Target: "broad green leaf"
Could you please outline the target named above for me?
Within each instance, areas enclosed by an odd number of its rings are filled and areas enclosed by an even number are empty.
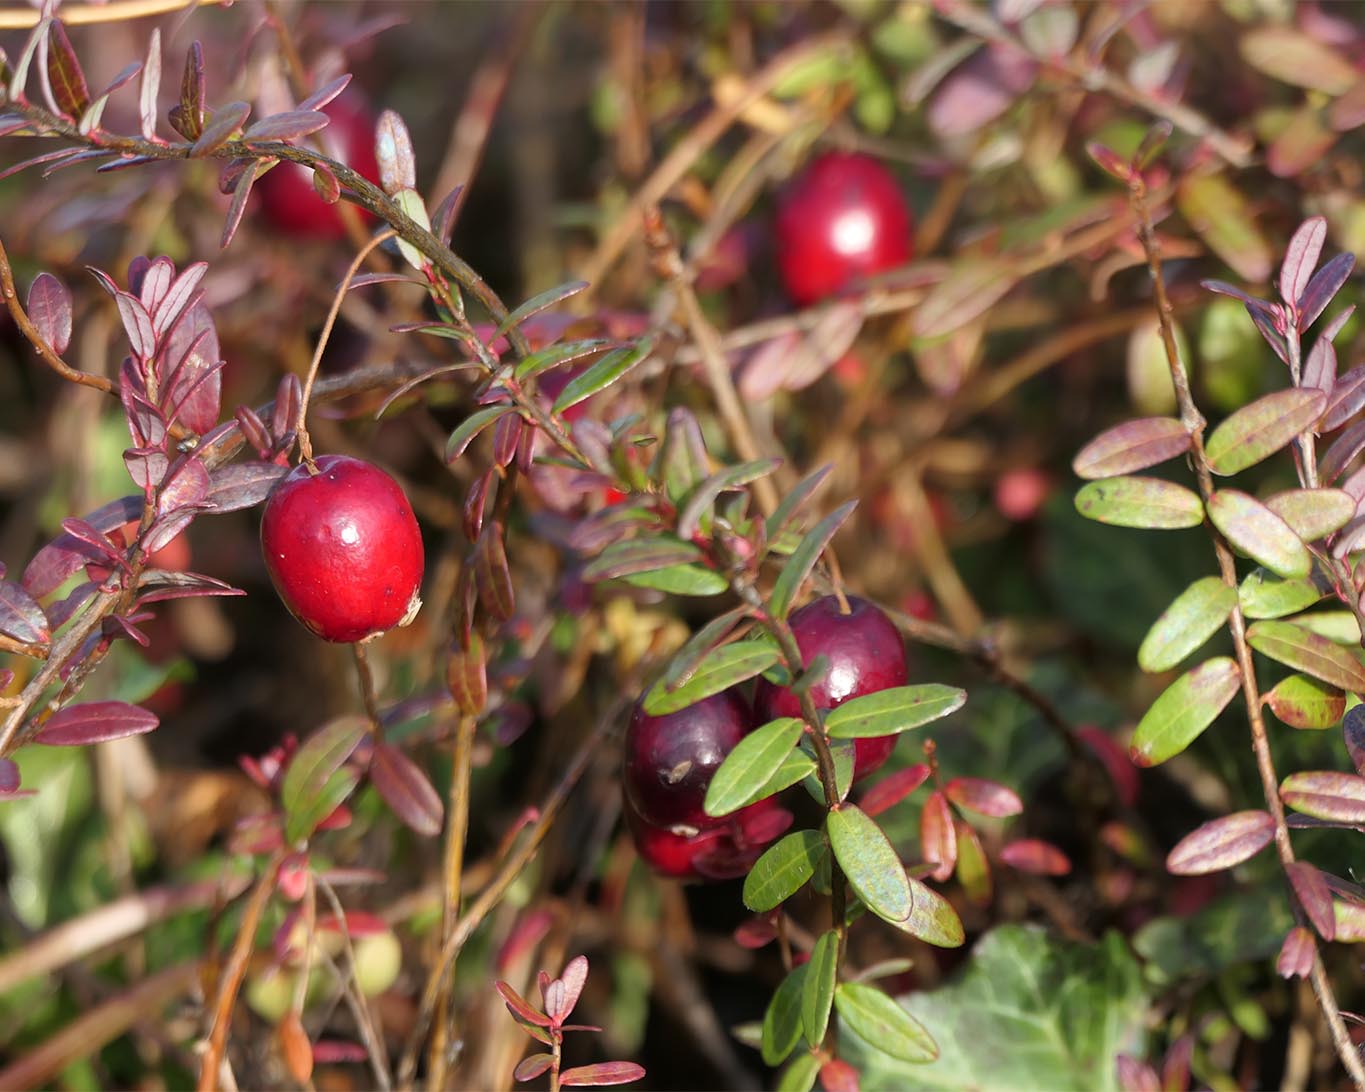
[[[922,1066],[896,1061],[878,1049],[887,1033],[850,1026],[857,1036],[844,1037],[844,1011],[835,997],[841,1021],[840,1054],[860,1069],[862,1092],[908,1092],[974,1089],[1020,1092],[1117,1092],[1116,1058],[1122,1052],[1144,1055],[1148,1004],[1140,967],[1123,937],[1113,932],[1094,945],[1065,940],[1038,926],[1003,925],[984,935],[947,985],[901,997],[901,1005],[930,1031],[938,1047],[938,1059]]]
[[[652,339],[644,338],[635,345],[623,347],[607,353],[568,383],[555,401],[552,409],[555,414],[560,414],[611,385],[644,360],[652,350]]]
[[[993,890],[993,881],[990,864],[975,828],[964,820],[955,819],[953,824],[955,833],[957,855],[955,873],[957,880],[963,887],[970,900],[981,906],[989,906]]]
[[[802,830],[789,833],[767,850],[755,863],[745,880],[742,897],[745,905],[756,913],[766,913],[774,909],[810,880],[826,850],[825,840],[819,831]]]
[[[1318,540],[1346,525],[1356,513],[1357,500],[1344,490],[1329,488],[1287,490],[1265,499],[1266,506],[1286,522],[1298,537],[1306,543]]]
[[[835,771],[835,781],[839,801],[845,800],[851,787],[856,755],[855,742],[846,740],[832,740],[828,743]],[[818,769],[805,780],[804,786],[814,800],[822,805],[826,803],[824,788],[819,776]],[[807,737],[801,741],[801,751],[814,757],[814,746]]]
[[[924,684],[888,689],[846,701],[829,712],[825,719],[825,729],[831,738],[848,739],[881,737],[907,731],[953,713],[965,703],[968,694],[963,690],[939,684]]]
[[[1312,427],[1325,409],[1327,396],[1323,391],[1313,388],[1291,387],[1267,395],[1248,404],[1225,419],[1209,436],[1206,442],[1206,455],[1211,469],[1221,476],[1235,474],[1259,462],[1285,447],[1298,435]]]
[[[832,465],[827,464],[811,472],[786,494],[776,509],[766,522],[766,538],[771,543],[783,532],[787,525],[807,502],[813,497],[827,478],[832,469]]]
[[[819,522],[803,538],[786,562],[773,587],[769,600],[769,610],[775,619],[784,619],[788,613],[792,600],[819,557],[838,530],[856,507],[857,501],[849,501],[832,512]]]
[[[1237,601],[1237,592],[1218,577],[1210,576],[1194,582],[1172,602],[1152,626],[1139,649],[1137,658],[1139,666],[1145,671],[1155,673],[1171,669],[1200,647],[1223,626]]]
[[[676,504],[680,504],[693,487],[709,473],[708,457],[700,426],[692,413],[684,407],[675,407],[669,414],[658,456],[651,475],[664,483],[666,496]]]
[[[1143,470],[1186,452],[1190,446],[1190,433],[1176,417],[1149,417],[1125,422],[1097,436],[1075,456],[1071,467],[1078,477],[1089,480],[1101,479]]]
[[[1288,578],[1307,577],[1312,570],[1312,558],[1307,548],[1283,520],[1259,501],[1247,494],[1234,490],[1220,490],[1212,495],[1208,502],[1209,519],[1235,548],[1278,575]]]
[[[1130,753],[1135,764],[1146,767],[1161,763],[1186,749],[1216,718],[1233,698],[1241,683],[1236,662],[1229,657],[1217,657],[1201,664],[1178,679],[1159,696],[1138,724],[1130,744]]]
[[[1330,728],[1340,721],[1345,712],[1346,696],[1342,690],[1302,674],[1293,674],[1281,679],[1264,697],[1264,701],[1279,720],[1297,729],[1320,730]]]
[[[515,411],[515,407],[507,404],[486,407],[473,413],[454,429],[448,438],[445,450],[445,459],[447,463],[453,462],[464,454],[473,440],[482,431],[493,424],[500,418]]]
[[[335,777],[369,730],[368,718],[358,715],[348,715],[337,718],[314,733],[297,750],[286,769],[281,784],[281,797],[286,819],[286,840],[292,844],[309,836],[318,824],[343,800],[356,780],[351,776],[349,785],[345,784],[346,777]]]
[[[817,771],[817,764],[815,759],[800,749],[796,749],[786,755],[763,787],[759,799],[766,798],[802,781]]]
[[[1244,578],[1238,590],[1237,597],[1244,615],[1252,619],[1272,619],[1286,616],[1309,607],[1322,598],[1322,593],[1311,578],[1283,579],[1259,567]]]
[[[667,688],[672,688],[686,681],[704,658],[728,636],[746,614],[747,608],[738,606],[717,616],[692,635],[671,659],[662,680]]]
[[[489,342],[496,340],[513,327],[518,325],[533,315],[550,307],[576,294],[590,286],[588,281],[576,280],[555,286],[532,297],[518,306],[499,323]]]
[[[831,929],[820,936],[812,950],[802,995],[802,1025],[807,1044],[813,1048],[820,1047],[827,1029],[838,973],[839,937],[837,931]]]
[[[730,814],[766,795],[766,784],[775,774],[785,758],[793,752],[804,730],[804,722],[798,718],[780,718],[757,728],[739,741],[715,771],[707,790],[703,807],[707,815],[717,818]]]
[[[939,1048],[926,1028],[899,1004],[876,986],[850,982],[838,985],[834,999],[841,1021],[855,1035],[879,1053],[897,1061],[914,1064],[931,1062],[939,1056]]]
[[[1289,617],[1286,621],[1312,633],[1319,635],[1336,644],[1348,646],[1358,646],[1362,640],[1359,622],[1350,610],[1327,610],[1310,612]]]
[[[1198,526],[1203,520],[1203,505],[1197,493],[1175,483],[1149,477],[1125,476],[1087,483],[1076,493],[1075,506],[1081,514],[1096,521],[1118,526],[1149,529],[1178,529]]]
[[[690,543],[665,536],[654,536],[617,542],[606,547],[583,571],[584,580],[590,582],[622,577],[694,562],[703,557],[700,549]]]
[[[950,948],[960,947],[964,943],[965,935],[961,919],[950,903],[934,890],[915,877],[908,877],[912,895],[912,913],[905,922],[895,923],[897,928],[920,940],[939,947]]]
[[[770,1066],[780,1065],[795,1048],[802,1035],[801,1003],[808,964],[802,964],[787,974],[774,993],[765,1012],[762,1029],[761,1052],[764,1062]]]
[[[1350,90],[1360,77],[1348,59],[1330,46],[1291,26],[1266,24],[1252,29],[1242,35],[1239,45],[1243,59],[1254,68],[1267,75],[1293,86],[1323,92],[1331,96],[1339,96]]]
[[[694,487],[678,514],[676,526],[678,537],[689,541],[699,529],[709,527],[709,516],[716,499],[722,492],[738,488],[773,472],[782,461],[774,458],[748,462],[731,467],[709,476]]]
[[[1190,915],[1159,917],[1141,927],[1133,937],[1134,950],[1144,959],[1144,970],[1149,980],[1162,988],[1181,981],[1201,982],[1217,975],[1225,968],[1272,957],[1293,921],[1284,887],[1277,885],[1262,885],[1217,899]]]
[[[670,594],[703,597],[718,595],[729,589],[729,581],[720,573],[696,563],[672,565],[650,571],[628,574],[621,577],[624,582],[632,585],[666,592]]]
[[[674,690],[668,690],[661,681],[653,686],[644,699],[644,711],[652,717],[677,711],[759,674],[778,659],[777,649],[765,641],[744,640],[716,649],[703,660],[686,683]]]
[[[1280,621],[1259,621],[1250,626],[1247,632],[1248,643],[1258,652],[1297,671],[1307,674],[1344,690],[1358,693],[1365,692],[1365,667],[1353,653],[1323,637],[1292,623]]]
[[[1222,175],[1188,175],[1177,187],[1176,204],[1182,216],[1213,251],[1234,270],[1243,281],[1258,283],[1269,280],[1273,262],[1271,248],[1257,227],[1253,208],[1246,196]]]
[[[530,354],[519,361],[514,369],[514,376],[519,381],[525,381],[537,376],[554,367],[606,349],[616,344],[608,339],[597,338],[579,340],[547,346]]]
[[[874,821],[854,805],[846,804],[828,814],[826,824],[831,850],[854,892],[873,913],[894,924],[905,922],[912,911],[912,896],[904,868],[885,834]]]
[[[821,1066],[821,1059],[815,1054],[807,1052],[798,1055],[780,1074],[775,1087],[777,1092],[808,1092],[813,1088]]]

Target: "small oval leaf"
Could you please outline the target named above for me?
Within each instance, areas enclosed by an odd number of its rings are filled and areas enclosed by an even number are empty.
[[[1252,619],[1270,619],[1284,617],[1303,610],[1322,599],[1322,592],[1311,578],[1284,579],[1259,568],[1247,575],[1238,589],[1237,597],[1245,616]]]
[[[427,837],[434,837],[440,833],[443,821],[443,805],[440,797],[424,773],[407,755],[388,743],[377,743],[374,749],[369,772],[371,783],[400,820],[414,831]]]
[[[1337,771],[1309,771],[1290,775],[1283,780],[1280,787],[1280,797],[1286,805],[1303,814],[1330,821],[1354,824],[1365,823],[1365,777]]]
[[[1237,663],[1229,657],[1217,657],[1203,663],[1178,679],[1159,696],[1138,724],[1130,745],[1130,755],[1137,765],[1145,767],[1158,764],[1185,750],[1216,718],[1233,698],[1241,684]]]
[[[826,732],[831,739],[878,738],[910,730],[951,714],[963,706],[967,698],[966,690],[939,684],[922,685],[892,688],[848,700],[828,712],[825,721]]]
[[[1170,670],[1199,648],[1223,626],[1237,602],[1237,591],[1223,582],[1221,578],[1212,576],[1195,581],[1170,604],[1149,630],[1138,651],[1137,661],[1142,670],[1154,673]]]
[[[1177,875],[1198,875],[1226,870],[1251,858],[1274,839],[1275,822],[1270,814],[1261,810],[1250,810],[1227,815],[1203,824],[1181,840],[1168,854],[1166,862],[1168,871]]]
[[[1289,490],[1265,499],[1266,506],[1287,523],[1297,536],[1306,543],[1314,542],[1340,529],[1355,516],[1357,500],[1344,490],[1327,488]]]
[[[1250,626],[1247,632],[1248,643],[1258,652],[1297,671],[1303,672],[1331,685],[1352,692],[1365,692],[1365,666],[1350,652],[1327,639],[1294,623],[1279,621],[1259,621]]]
[[[715,771],[706,792],[703,808],[707,815],[718,818],[732,813],[766,795],[766,785],[786,758],[792,753],[804,729],[804,722],[798,718],[782,718],[768,723],[754,730],[740,740]]]
[[[1347,698],[1342,690],[1302,674],[1292,674],[1279,681],[1264,697],[1264,701],[1280,721],[1298,729],[1323,730],[1331,727],[1343,718]]]
[[[811,879],[826,851],[825,840],[817,830],[801,830],[787,835],[763,853],[754,864],[745,880],[742,897],[745,906],[757,913],[768,913],[794,894]]]
[[[802,1023],[804,1036],[808,1045],[817,1049],[822,1043],[827,1030],[834,993],[837,982],[840,944],[838,932],[831,929],[821,935],[811,952],[802,992]]]
[[[826,824],[830,846],[852,889],[873,913],[894,924],[907,921],[912,909],[912,895],[904,869],[888,839],[876,823],[855,806],[847,804],[828,813]]]
[[[99,701],[71,705],[53,714],[43,725],[34,738],[33,742],[54,746],[81,746],[118,739],[151,731],[159,725],[159,719],[155,714],[138,706],[118,701]]]
[[[1077,476],[1089,480],[1128,474],[1151,467],[1189,451],[1190,435],[1179,419],[1168,417],[1152,417],[1125,422],[1097,436],[1075,456],[1072,465]]]
[[[1259,501],[1247,494],[1234,490],[1220,490],[1212,495],[1208,502],[1209,519],[1234,547],[1276,574],[1288,578],[1307,577],[1312,570],[1312,557],[1303,543],[1280,517]]]
[[[1203,520],[1203,505],[1197,493],[1175,483],[1149,477],[1126,476],[1087,483],[1076,493],[1075,506],[1081,514],[1096,521],[1117,526],[1148,529],[1179,529],[1197,527]]]
[[[1206,443],[1206,454],[1210,467],[1215,473],[1226,476],[1237,473],[1263,460],[1289,444],[1296,436],[1312,427],[1325,408],[1327,399],[1323,391],[1313,388],[1291,387],[1262,397],[1241,408],[1226,419],[1210,434]]]
[[[715,650],[705,658],[685,684],[671,691],[661,681],[651,688],[644,700],[644,710],[651,716],[659,716],[683,709],[703,699],[760,674],[777,662],[779,656],[776,647],[764,640],[738,641]]]
[[[929,1063],[938,1057],[938,1048],[930,1034],[905,1009],[879,989],[864,983],[841,983],[836,990],[834,1004],[840,1018],[852,1032],[879,1051],[899,1060],[911,1063]]]

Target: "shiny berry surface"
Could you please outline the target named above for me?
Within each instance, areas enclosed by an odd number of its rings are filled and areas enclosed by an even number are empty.
[[[348,456],[328,455],[317,458],[315,475],[302,463],[281,479],[267,499],[261,525],[261,541],[266,565],[278,594],[297,619],[314,634],[329,641],[352,642],[388,630],[416,611],[424,561],[422,538],[411,507],[399,485],[378,467]]]
[[[741,694],[728,690],[702,700],[682,710],[660,716],[649,716],[638,705],[627,728],[625,743],[624,788],[629,802],[646,822],[662,828],[681,827],[700,829],[717,826],[720,821],[706,815],[701,807],[714,772],[738,741],[754,727],[751,710]]]
[[[833,296],[856,280],[902,265],[912,257],[912,216],[897,180],[881,162],[864,154],[836,152],[818,156],[789,184],[779,197],[776,220],[776,251],[779,273],[789,297],[798,304],[805,305]]]
[[[282,162],[257,180],[252,190],[258,195],[262,213],[276,229],[293,237],[326,240],[343,238],[345,230],[338,205],[325,203],[314,187],[312,169],[298,164]],[[379,173],[374,148],[374,118],[357,94],[344,94],[322,109],[332,119],[321,134],[328,155],[338,159],[369,180],[377,181]]]
[[[794,817],[770,798],[748,806],[726,819],[719,825],[690,836],[652,825],[639,816],[628,800],[624,802],[625,818],[638,854],[648,867],[658,875],[682,880],[718,881],[743,877],[771,842],[789,827]]]
[[[908,674],[906,656],[902,636],[887,616],[874,604],[856,597],[847,597],[849,613],[842,615],[837,597],[827,595],[792,613],[789,622],[806,666],[819,654],[829,658],[829,670],[809,691],[817,709],[828,710],[850,699],[907,684]],[[789,690],[760,679],[755,695],[756,719],[760,724],[781,717],[801,717],[799,698]],[[856,740],[855,778],[862,778],[879,768],[894,750],[895,736]]]

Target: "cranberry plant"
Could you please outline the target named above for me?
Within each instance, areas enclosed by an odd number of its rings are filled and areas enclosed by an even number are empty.
[[[0,231],[0,284],[34,404],[81,404],[89,433],[118,441],[50,443],[68,476],[44,501],[50,527],[18,580],[0,580],[0,833],[23,881],[0,985],[7,1013],[50,974],[78,1008],[22,1014],[0,1083],[36,1087],[78,1067],[96,1085],[163,1072],[198,1087],[359,1082],[385,1088],[682,1084],[700,1056],[709,1083],[809,1088],[1212,1086],[1365,1082],[1357,1045],[1362,891],[1334,842],[1359,832],[1365,771],[1360,630],[1365,377],[1336,362],[1355,336],[1349,297],[1360,212],[1344,157],[1361,123],[1361,31],[1316,6],[1280,19],[1231,4],[1198,16],[1029,0],[991,5],[737,6],[706,17],[641,8],[466,9],[498,28],[440,157],[432,124],[438,64],[417,63],[385,102],[373,51],[451,48],[439,8],[402,27],[325,6],[190,15],[149,28],[123,8],[42,7],[0,55],[1,171],[42,214]],[[137,770],[213,712],[179,705],[159,648],[167,626],[207,664],[213,631],[254,624],[271,701],[233,674],[206,705],[244,708],[227,732],[235,772],[192,775],[193,792],[133,791]],[[107,835],[94,896],[41,863],[67,776],[91,766]],[[555,130],[524,52],[579,90],[575,49],[610,59],[591,79],[593,139]],[[601,158],[599,205],[549,201],[547,171]],[[501,147],[519,217],[484,216],[476,166]],[[1220,32],[1238,42],[1237,118],[1204,84]],[[1067,464],[1085,480],[1073,507],[1099,523],[1178,532],[1137,547],[1079,520],[1055,485]],[[1142,413],[1073,451],[1117,395]],[[146,866],[148,836],[168,863],[179,846],[194,867],[166,878]],[[1142,680],[1106,656],[1132,630]],[[1105,384],[1110,347],[1127,339],[1126,383]],[[258,742],[241,725],[266,712],[283,730]],[[1237,694],[1252,747],[1228,746]],[[1258,353],[1284,366],[1264,395]],[[1177,320],[1203,317],[1195,355]],[[89,813],[89,784],[64,806]]]

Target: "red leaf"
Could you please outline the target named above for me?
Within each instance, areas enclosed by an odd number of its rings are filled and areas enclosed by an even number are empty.
[[[497,991],[503,998],[509,1011],[515,1016],[534,1025],[542,1027],[549,1027],[552,1023],[549,1017],[535,1009],[507,982],[498,979],[494,984]]]
[[[314,1061],[319,1064],[352,1063],[363,1063],[369,1060],[368,1052],[361,1044],[343,1040],[321,1040],[313,1044],[313,1053]]]
[[[1001,849],[1000,858],[1004,863],[1020,871],[1039,875],[1060,876],[1068,874],[1071,870],[1071,862],[1060,849],[1048,842],[1037,839],[1021,839],[1011,842]]]
[[[420,834],[433,837],[440,833],[443,819],[443,807],[440,797],[420,768],[407,756],[390,744],[380,743],[375,746],[369,771],[371,783],[401,821]]]
[[[942,882],[951,876],[955,868],[957,856],[956,834],[949,806],[942,792],[936,790],[928,798],[921,812],[920,835],[922,853],[926,862],[936,866],[929,874],[933,879]]]
[[[47,53],[47,69],[49,82],[60,110],[74,120],[79,120],[90,104],[88,87],[80,65],[61,21],[54,20],[50,25]]]
[[[1346,713],[1342,722],[1343,735],[1348,752],[1358,773],[1365,777],[1365,705],[1357,705]]]
[[[909,796],[929,778],[930,770],[926,764],[920,763],[900,770],[880,780],[860,796],[859,805],[866,815],[873,816],[880,814]]]
[[[945,796],[958,806],[981,815],[996,818],[1003,818],[1019,814],[1023,809],[1022,801],[1014,791],[994,781],[968,777],[957,777],[948,782],[944,789]]]
[[[839,1059],[831,1059],[822,1065],[819,1072],[820,1082],[826,1092],[859,1092],[860,1082],[858,1071],[849,1063]]]
[[[1161,1085],[1155,1070],[1147,1063],[1130,1055],[1120,1053],[1116,1059],[1116,1072],[1120,1088],[1124,1092],[1161,1092]]]
[[[1127,807],[1132,807],[1136,804],[1140,785],[1139,775],[1125,750],[1104,730],[1095,726],[1085,726],[1078,730],[1077,735],[1096,755],[1103,764],[1113,784],[1121,802]]]
[[[732,937],[739,946],[751,950],[762,948],[777,938],[778,932],[772,921],[763,917],[755,917],[747,920],[734,930]]]
[[[1326,236],[1327,225],[1324,217],[1316,216],[1303,222],[1289,241],[1279,275],[1279,286],[1282,299],[1287,303],[1296,304],[1306,288],[1318,263]]]
[[[547,998],[547,1012],[556,1023],[562,1022],[573,1010],[577,1004],[587,979],[589,964],[585,956],[580,955],[571,960],[566,966],[557,982],[561,983],[562,991],[555,1006],[551,1008]]]
[[[1268,813],[1258,810],[1249,810],[1218,818],[1202,825],[1179,842],[1168,855],[1166,863],[1170,873],[1181,875],[1196,875],[1220,871],[1230,868],[1252,857],[1274,839],[1274,820]]]
[[[58,355],[63,354],[70,343],[72,330],[72,299],[69,291],[63,283],[51,274],[44,272],[38,275],[31,285],[27,302],[27,310],[31,321],[48,344]]]
[[[1290,880],[1296,896],[1314,928],[1325,941],[1333,941],[1335,934],[1335,921],[1330,889],[1323,874],[1308,861],[1296,861],[1286,866],[1285,870]]]
[[[1312,931],[1304,926],[1294,926],[1286,936],[1278,956],[1276,966],[1277,973],[1286,978],[1307,977],[1311,972],[1314,954],[1316,947]]]
[[[614,1061],[567,1069],[560,1074],[560,1085],[567,1086],[596,1085],[600,1086],[625,1084],[644,1078],[646,1070],[634,1062]]]
[[[545,1053],[536,1053],[523,1058],[514,1070],[514,1079],[518,1081],[530,1081],[548,1071],[551,1067],[554,1061],[553,1055]]]
[[[1184,1092],[1189,1086],[1190,1071],[1194,1042],[1192,1035],[1186,1034],[1176,1039],[1168,1049],[1162,1066],[1161,1077],[1161,1085],[1164,1092]]]
[[[0,633],[30,645],[47,645],[51,637],[48,620],[39,606],[22,586],[10,581],[0,581]]]
[[[554,914],[547,910],[538,910],[521,917],[498,951],[494,965],[498,972],[505,973],[509,967],[527,955],[547,935],[555,920]]]
[[[286,474],[288,468],[269,462],[253,460],[221,467],[211,474],[204,500],[212,505],[215,513],[225,513],[255,506],[266,498],[277,481]]]
[[[5,758],[0,760],[0,795],[10,795],[17,791],[21,783],[21,775],[19,767],[13,760]]]
[[[116,701],[82,703],[70,706],[57,712],[46,722],[33,740],[46,745],[69,746],[87,745],[149,732],[158,726],[159,720],[156,715],[135,705]]]

